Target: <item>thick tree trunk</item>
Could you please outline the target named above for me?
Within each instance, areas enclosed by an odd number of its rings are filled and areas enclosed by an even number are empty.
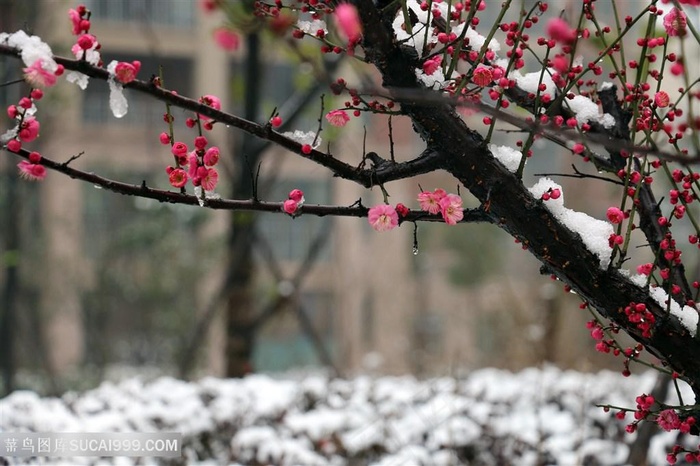
[[[252,249],[256,215],[252,212],[232,212],[228,247],[229,261],[227,298],[226,303],[227,326],[226,337],[226,377],[241,377],[252,370],[251,362],[254,337],[252,324],[255,314],[254,302],[252,294],[253,264]],[[236,162],[232,199],[250,199],[254,197],[253,177],[258,163],[259,152],[252,150],[255,141],[249,133],[241,133],[241,140],[234,155]],[[253,121],[258,117],[260,104],[261,90],[260,37],[255,32],[247,36],[247,53],[245,74],[246,92],[244,118]]]
[[[3,220],[3,241],[1,250],[6,258],[2,264],[5,269],[4,278],[0,292],[0,366],[2,373],[4,392],[9,393],[14,390],[15,360],[15,354],[16,313],[19,291],[19,277],[18,262],[20,250],[20,212],[22,208],[18,182],[15,176],[9,176],[5,187],[6,195],[6,207],[1,213]],[[9,0],[0,0],[0,10],[4,12],[0,19],[0,30],[12,30],[13,24],[13,2]],[[13,100],[17,91],[15,86],[0,87],[0,107],[5,108]],[[7,82],[16,77],[15,67],[6,66],[3,59],[0,63],[0,82]],[[11,164],[6,161],[5,165],[9,168]],[[13,93],[12,99],[8,94]]]

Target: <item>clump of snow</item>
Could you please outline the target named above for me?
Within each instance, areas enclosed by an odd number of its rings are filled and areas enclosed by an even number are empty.
[[[602,91],[612,88],[614,85],[612,82],[606,81],[600,85],[599,90]]]
[[[128,101],[127,101],[123,91],[123,86],[115,81],[115,72],[118,62],[114,60],[108,65],[107,70],[110,74],[110,78],[108,81],[110,92],[109,102],[113,115],[117,118],[121,118],[127,114],[128,110]]]
[[[565,99],[564,101],[569,107],[571,111],[575,113],[577,122],[581,124],[591,121],[599,122],[601,124],[606,128],[610,128],[615,125],[615,121],[613,115],[605,114],[601,115],[598,108],[598,105],[589,98],[581,95],[577,95],[570,99]]]
[[[450,14],[449,5],[447,2],[435,2],[431,4],[430,10],[421,8],[421,3],[416,0],[406,0],[406,7],[414,14],[417,19],[416,23],[412,25],[410,35],[406,30],[403,13],[402,9],[398,12],[392,24],[392,26],[396,39],[399,43],[406,44],[415,48],[421,55],[428,44],[429,45],[438,44],[437,34],[433,32],[433,28],[431,23],[433,18],[432,10],[439,10],[441,18],[449,18]],[[469,40],[469,44],[474,50],[479,51],[483,46],[487,38],[479,34],[476,30],[469,26],[466,32],[464,32],[465,22],[457,24],[455,20],[451,25],[451,31],[459,37],[464,33],[465,38]],[[501,48],[500,44],[496,39],[492,38],[488,46],[493,52],[498,52]],[[426,28],[428,28],[427,41],[426,40]]]
[[[412,34],[409,34],[403,27],[404,22],[402,14],[398,14],[392,25],[396,39],[400,43],[404,43],[411,46],[421,53],[426,45],[425,38],[425,25],[421,23],[416,23],[412,28]],[[437,43],[437,37],[431,34],[428,34],[428,44],[432,44]]]
[[[4,144],[15,138],[17,136],[19,129],[19,125],[16,125],[15,127],[8,130],[0,136],[0,144]]]
[[[620,272],[629,277],[632,282],[641,288],[648,287],[650,295],[663,309],[669,309],[670,305],[670,313],[678,318],[680,322],[689,332],[694,337],[696,336],[699,320],[698,312],[695,308],[686,305],[682,307],[674,300],[669,298],[668,294],[660,287],[648,285],[649,281],[647,275],[637,274],[633,275],[627,270],[621,269]]]
[[[40,37],[34,35],[30,36],[21,30],[11,34],[5,33],[0,33],[0,42],[20,50],[22,60],[26,66],[31,66],[38,60],[42,60],[42,66],[46,71],[55,72],[58,66],[53,57],[52,51],[49,45],[43,42]]]
[[[413,377],[359,377],[347,380],[315,375],[302,380],[274,379],[264,375],[252,375],[242,379],[205,378],[198,382],[184,382],[166,376],[147,383],[137,378],[104,385],[82,394],[69,393],[60,398],[42,398],[32,392],[18,391],[0,401],[0,432],[182,432],[183,461],[189,464],[274,464],[282,465],[409,464],[502,464],[505,458],[514,464],[624,464],[633,438],[624,433],[625,423],[594,405],[605,404],[629,406],[637,395],[652,389],[656,374],[650,373],[623,378],[616,371],[585,374],[547,367],[528,369],[516,374],[496,369],[481,369],[462,379],[446,378],[419,380]],[[63,458],[64,464],[136,464],[142,458],[84,458]],[[655,439],[650,464],[663,463],[667,450],[677,441],[674,435]],[[45,458],[33,458],[20,464],[46,464]]]
[[[682,325],[688,330],[691,336],[695,337],[697,330],[699,317],[698,316],[698,311],[694,308],[686,305],[682,307],[674,300],[670,298],[663,288],[650,286],[649,291],[652,298],[656,301],[665,309],[669,308],[671,314],[677,317]]]
[[[564,197],[562,187],[547,177],[541,179],[529,190],[535,198],[541,198],[543,194],[551,190],[558,189],[562,195],[557,199],[549,199],[543,203],[555,217],[559,221],[572,231],[579,234],[586,248],[598,257],[601,269],[607,269],[610,262],[612,250],[609,244],[609,238],[614,232],[612,225],[608,222],[596,219],[582,212],[577,212],[564,207]]]
[[[469,40],[469,44],[474,50],[479,51],[481,50],[486,40],[486,37],[480,34],[469,25],[465,34],[465,38]],[[501,50],[501,46],[499,42],[493,37],[489,43],[488,48],[495,52],[499,52]],[[465,23],[463,23],[453,28],[453,32],[459,36],[463,31]]]
[[[540,70],[528,73],[524,75],[517,70],[512,70],[508,76],[510,79],[514,79],[518,87],[527,92],[532,94],[549,95],[552,99],[556,97],[556,92],[557,88],[551,76],[551,69],[545,69],[544,73]],[[508,60],[503,59],[495,62],[504,69],[506,69],[508,62]],[[541,83],[545,85],[545,91],[539,91],[539,86]]]
[[[522,152],[508,146],[498,146],[494,144],[490,144],[489,149],[496,159],[500,161],[508,170],[514,173],[517,171],[523,156]]]
[[[322,20],[317,19],[312,21],[304,21],[300,20],[296,23],[298,28],[305,33],[316,36],[317,31],[322,30],[324,34],[328,34],[327,26],[325,22]]]
[[[322,143],[321,136],[317,137],[315,132],[312,131],[306,132],[300,130],[296,130],[292,132],[287,132],[283,133],[284,136],[297,142],[301,144],[307,144],[312,145],[312,148],[316,149]],[[314,144],[314,139],[316,140]]]
[[[76,84],[81,90],[85,90],[87,88],[89,81],[89,77],[84,74],[79,72],[71,71],[66,74],[66,79],[68,82]]]
[[[445,77],[441,68],[439,68],[429,75],[423,72],[423,70],[419,68],[416,68],[415,71],[416,76],[420,82],[421,82],[427,87],[433,89],[442,89],[445,85]]]
[[[85,59],[86,62],[94,66],[99,64],[101,57],[98,47],[99,45],[98,41],[95,41],[90,49],[84,51],[78,47],[74,46],[72,50],[76,59]],[[83,91],[87,88],[89,81],[89,77],[83,73],[72,71],[66,74],[66,80],[79,86]]]
[[[468,31],[464,32],[465,23],[460,23],[452,27],[451,31],[459,37],[464,33],[464,37],[469,40],[469,46],[476,51],[480,51],[486,41],[486,37],[478,33],[475,29],[470,26],[466,27]],[[488,48],[495,52],[499,52],[501,49],[500,43],[493,37],[489,43]]]

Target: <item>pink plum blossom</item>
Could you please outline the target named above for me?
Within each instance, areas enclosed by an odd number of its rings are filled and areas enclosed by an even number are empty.
[[[453,194],[448,194],[439,201],[441,213],[446,223],[450,225],[454,225],[463,219],[462,200],[460,196]]]
[[[663,108],[667,107],[670,103],[670,98],[668,94],[664,91],[660,91],[655,94],[654,101],[657,107],[662,108]]]
[[[213,108],[217,110],[221,110],[221,100],[217,97],[213,95],[203,95],[198,101],[203,104]],[[199,115],[200,119],[205,121],[211,119],[204,115]]]
[[[36,181],[44,179],[46,175],[46,170],[44,166],[39,164],[32,163],[26,160],[22,160],[18,165],[19,172],[21,177],[31,181]]]
[[[187,145],[183,142],[177,141],[179,142],[175,142],[171,148],[171,151],[173,155],[178,156],[187,153],[188,149]]]
[[[240,44],[240,39],[237,33],[227,28],[223,27],[215,30],[213,35],[214,39],[218,46],[227,51],[234,51],[238,49]]]
[[[405,217],[409,214],[410,210],[403,204],[402,203],[398,203],[395,207],[395,209],[400,217]]]
[[[418,196],[418,200],[420,204],[421,210],[429,212],[431,214],[436,214],[441,211],[440,202],[447,194],[444,190],[438,188],[434,192],[422,191]]]
[[[296,212],[298,207],[298,203],[294,200],[293,199],[289,199],[283,202],[282,210],[286,213],[291,215],[295,213]]]
[[[345,110],[334,110],[327,113],[325,117],[331,125],[338,127],[342,127],[346,125],[350,118]]]
[[[657,424],[666,431],[670,431],[679,428],[681,423],[680,419],[677,413],[672,409],[666,409],[658,414],[657,420]]]
[[[40,126],[39,122],[33,117],[27,117],[24,121],[21,126],[19,133],[19,137],[22,142],[30,142],[34,140],[38,137]]]
[[[298,189],[293,189],[289,194],[289,199],[293,200],[297,203],[303,203],[304,201],[304,194],[302,190]]]
[[[670,69],[671,73],[675,76],[678,76],[684,73],[684,66],[682,62],[680,60],[673,63],[673,64]]]
[[[136,75],[140,69],[141,65],[140,61],[136,60],[131,63],[123,62],[119,62],[116,66],[115,71],[115,75],[117,80],[124,84],[131,82],[136,79]]]
[[[176,188],[180,188],[184,187],[188,180],[188,174],[184,170],[180,168],[176,168],[171,170],[169,174],[169,181],[172,186]]]
[[[553,40],[567,43],[571,42],[575,39],[577,34],[575,29],[572,29],[566,21],[560,18],[553,18],[548,21],[546,28],[547,35]]]
[[[220,156],[220,151],[218,147],[212,146],[206,151],[203,157],[204,164],[207,166],[213,166],[217,164],[219,160]]]
[[[335,9],[335,15],[334,17],[336,26],[345,36],[349,42],[356,43],[360,38],[362,34],[362,28],[356,7],[350,4],[344,3],[339,5]]]
[[[427,75],[431,75],[435,73],[440,67],[442,62],[442,55],[437,55],[425,61],[422,66],[423,72]]]
[[[72,35],[78,35],[82,32],[81,23],[82,19],[78,11],[74,9],[69,9],[68,11],[69,17],[71,21],[72,27]]]
[[[200,176],[201,185],[204,190],[208,191],[214,191],[218,183],[218,177],[219,179],[218,171],[214,168],[199,167],[198,171],[198,175],[201,170],[203,176]]]
[[[472,81],[477,85],[481,87],[488,86],[494,80],[493,73],[491,68],[479,65],[475,70],[472,77]]]
[[[195,178],[197,175],[197,171],[200,166],[198,158],[195,152],[193,150],[186,159],[186,163],[180,163],[181,166],[188,165],[188,174],[190,178]]]
[[[613,207],[608,208],[607,213],[607,217],[611,223],[615,224],[619,224],[623,222],[624,218],[624,213],[618,208],[613,206]]]
[[[49,87],[55,85],[57,78],[55,74],[48,71],[43,68],[43,59],[38,59],[30,66],[23,69],[24,73],[24,77],[27,82],[34,87]]]
[[[208,144],[208,140],[203,136],[196,136],[194,140],[194,145],[197,150],[203,150],[207,145]]]
[[[82,34],[78,39],[77,44],[80,49],[84,50],[88,50],[92,48],[95,43],[95,38],[93,35],[89,34]]]
[[[666,31],[669,36],[678,36],[682,37],[686,34],[687,22],[687,18],[684,12],[681,11],[674,7],[663,17],[663,24]]]
[[[12,139],[6,143],[6,147],[9,151],[17,153],[21,150],[21,143],[18,139]]]
[[[393,206],[384,204],[380,204],[369,209],[368,216],[368,221],[374,230],[381,232],[384,231],[388,231],[394,228],[398,225],[398,214]]]

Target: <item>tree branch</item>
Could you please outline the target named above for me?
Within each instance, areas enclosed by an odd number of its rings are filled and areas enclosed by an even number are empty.
[[[60,163],[42,156],[40,163],[47,168],[76,179],[90,183],[98,187],[123,195],[136,196],[173,204],[199,206],[201,199],[193,195],[177,192],[150,188],[144,182],[140,185],[129,184],[72,168],[66,163]],[[267,202],[251,200],[237,200],[208,198],[204,206],[211,209],[218,210],[258,211],[265,212],[282,213],[283,202]],[[318,205],[304,204],[302,213],[321,217],[328,216],[367,218],[368,208],[357,203],[352,206]],[[406,217],[402,218],[401,222],[445,222],[441,215],[431,215],[421,211],[410,210]],[[480,209],[465,209],[462,223],[488,222],[492,219],[488,214]],[[22,148],[19,153],[9,152],[24,158],[28,159],[30,152]]]
[[[272,129],[269,124],[262,125],[213,108],[192,99],[176,94],[169,90],[158,87],[152,82],[134,80],[123,87],[147,94],[159,100],[170,104],[174,106],[207,116],[218,122],[240,129],[260,138],[274,143],[286,149],[329,169],[335,176],[355,182],[367,188],[392,181],[432,171],[436,168],[419,157],[411,161],[397,164],[378,172],[371,170],[361,170],[354,166],[341,161],[329,154],[314,149],[308,155],[302,151],[302,144]],[[90,77],[106,81],[110,78],[109,73],[104,69],[80,60],[75,60],[54,56],[55,61],[62,65],[68,70],[80,72]],[[14,48],[0,44],[0,55],[6,55],[20,58],[19,52]]]

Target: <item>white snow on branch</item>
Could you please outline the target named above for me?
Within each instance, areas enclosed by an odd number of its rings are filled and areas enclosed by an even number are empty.
[[[545,69],[543,73],[542,70],[527,73],[524,75],[517,70],[512,70],[508,76],[511,79],[515,80],[518,87],[529,93],[538,94],[538,89],[541,83],[545,84],[545,90],[539,92],[540,95],[549,95],[553,100],[556,96],[556,92],[557,88],[551,76],[551,69]],[[508,60],[504,59],[499,59],[495,62],[505,70],[508,64]]]
[[[510,171],[514,173],[517,171],[523,156],[522,152],[508,146],[498,146],[494,144],[490,144],[489,149],[496,159],[500,162]]]
[[[85,56],[85,61],[94,66],[98,65],[101,58],[100,53],[97,49],[99,43],[95,40],[93,45],[89,50],[84,51],[75,45],[73,46],[72,51],[77,60],[83,59],[83,52]],[[74,83],[84,90],[87,88],[89,81],[89,77],[81,72],[72,71],[66,74],[66,78],[68,82]]]
[[[322,140],[320,136],[316,138],[316,133],[312,131],[306,132],[300,130],[296,130],[292,132],[286,132],[282,135],[301,144],[307,144],[311,145],[314,150],[321,144]],[[314,138],[316,141],[314,145]]]
[[[403,11],[399,10],[392,24],[393,31],[396,38],[400,43],[404,43],[415,48],[421,55],[427,46],[438,43],[437,35],[433,29],[431,22],[433,17],[432,10],[438,9],[442,18],[449,18],[449,14],[448,9],[450,5],[446,2],[435,2],[431,4],[431,11],[425,10],[421,8],[421,3],[416,0],[408,0],[406,3],[407,8],[414,14],[418,21],[412,25],[410,35],[406,30]],[[469,40],[469,44],[474,50],[479,51],[484,45],[486,38],[469,26],[465,33],[466,22],[458,23],[454,20],[451,24],[451,32],[455,34],[459,37],[464,33],[464,37]],[[501,47],[499,42],[492,38],[489,44],[489,48],[495,52],[500,51]],[[426,27],[427,29],[427,43],[426,40]]]
[[[680,322],[689,332],[692,337],[696,336],[699,319],[698,311],[694,308],[686,305],[682,307],[672,298],[669,306],[669,296],[661,287],[648,285],[649,295],[664,309],[669,309],[671,314],[677,317]],[[632,282],[641,288],[646,288],[648,281],[648,276],[640,274],[632,275],[629,270],[621,269],[620,272],[629,277]]]
[[[544,193],[557,189],[561,192],[559,199],[549,199],[543,203],[555,217],[559,221],[572,231],[579,234],[586,248],[600,259],[600,269],[607,269],[610,262],[612,250],[609,244],[609,238],[614,232],[612,225],[608,222],[596,219],[582,212],[577,212],[564,206],[563,188],[547,177],[541,179],[529,190],[535,198],[540,199]]]
[[[110,92],[109,102],[111,111],[116,118],[121,118],[127,114],[128,110],[128,102],[124,94],[123,86],[115,80],[115,72],[118,62],[114,60],[108,65],[107,70],[110,74],[110,77],[108,81]]]
[[[15,138],[17,136],[19,129],[19,125],[16,125],[15,127],[8,130],[0,136],[0,144],[4,144]]]
[[[445,77],[441,68],[439,68],[430,75],[426,74],[422,69],[416,68],[415,71],[416,76],[420,82],[422,82],[426,87],[437,90],[438,89],[442,89],[445,85]]]
[[[53,57],[53,53],[49,45],[43,42],[40,37],[34,35],[30,36],[23,31],[21,30],[11,34],[5,33],[0,33],[0,42],[20,50],[22,59],[24,63],[28,67],[32,65],[38,60],[42,60],[42,67],[47,71],[52,73],[56,71],[58,66]]]
[[[665,309],[670,309],[670,313],[678,318],[680,322],[689,332],[691,336],[695,337],[697,331],[698,321],[698,314],[697,310],[687,305],[682,307],[674,300],[669,298],[668,294],[660,287],[650,287],[649,292],[653,299],[658,302],[661,307]]]
[[[74,71],[69,71],[71,72],[66,73],[66,79],[68,82],[76,84],[81,90],[85,90],[87,88],[89,81],[89,77],[82,73]]]
[[[425,40],[425,25],[421,23],[416,23],[412,28],[412,34],[409,34],[403,27],[404,23],[403,16],[399,13],[392,24],[395,36],[399,43],[404,43],[415,48],[421,54],[426,43]],[[432,34],[428,34],[428,44],[433,44],[437,43],[437,37]]]
[[[480,34],[469,25],[465,34],[465,38],[469,40],[469,45],[476,51],[480,51],[486,41],[486,37]],[[500,43],[493,37],[489,43],[488,48],[494,52],[498,52],[502,49]],[[463,32],[466,23],[462,23],[452,28],[452,32],[456,34],[459,38]]]
[[[297,23],[297,27],[302,31],[307,34],[315,36],[319,30],[323,30],[324,34],[328,34],[327,26],[325,21],[316,19],[318,20],[308,21],[299,20]]]
[[[577,122],[581,124],[591,121],[598,122],[606,128],[612,128],[615,124],[615,120],[613,116],[606,113],[601,115],[599,111],[598,105],[589,98],[581,95],[577,95],[570,99],[564,99],[565,104],[569,106],[570,110],[575,113]]]

